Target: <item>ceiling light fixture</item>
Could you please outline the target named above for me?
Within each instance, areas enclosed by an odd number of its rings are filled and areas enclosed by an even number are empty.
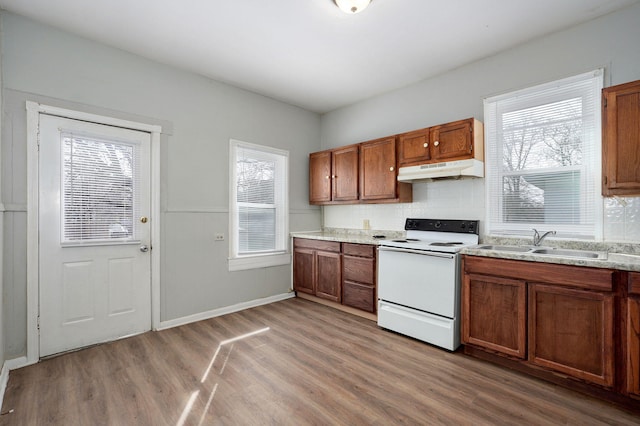
[[[358,13],[362,11],[370,4],[371,0],[334,0],[337,6],[344,12],[349,14],[353,14]]]

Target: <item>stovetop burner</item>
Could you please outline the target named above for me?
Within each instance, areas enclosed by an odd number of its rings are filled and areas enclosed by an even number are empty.
[[[415,242],[420,241],[419,239],[415,238],[405,238],[401,239],[394,239],[390,241],[397,242],[405,243],[408,242]]]
[[[381,240],[380,245],[383,246],[409,250],[422,250],[455,253],[459,251],[464,247],[477,244],[478,242],[478,221],[449,220],[417,219],[406,219],[405,227],[406,233],[405,238],[399,238],[387,240]]]

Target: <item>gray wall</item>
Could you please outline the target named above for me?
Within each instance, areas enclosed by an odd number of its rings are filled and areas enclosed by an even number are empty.
[[[5,215],[4,208],[2,204],[2,199],[0,199],[0,296],[2,296],[4,301],[4,282],[3,277],[4,249],[3,236]],[[4,314],[5,311],[2,303],[0,303],[0,369],[4,365],[5,357],[5,334],[4,329],[5,325]],[[0,89],[2,86],[2,57],[0,54]],[[0,23],[0,47],[3,39],[1,20]],[[0,90],[0,111],[2,110],[3,98]],[[2,178],[1,174],[2,166],[0,162],[0,191],[2,187],[1,184]],[[0,115],[0,136],[2,131],[2,121]],[[0,160],[2,155],[0,151]]]
[[[322,115],[321,140],[323,149],[335,147],[474,116],[483,121],[483,98],[490,96],[589,71],[598,68],[605,68],[605,86],[627,82],[640,79],[640,2],[626,9],[557,33],[531,41],[515,48],[398,90]],[[330,206],[324,208],[324,225],[334,227],[359,227],[363,219],[370,219],[373,229],[402,229],[404,218],[411,215],[477,219],[483,220],[484,200],[469,198],[469,194],[484,193],[483,180],[464,180],[414,184],[414,204],[375,208],[368,206]],[[610,241],[640,241],[640,197],[606,200],[603,217],[604,239]]]
[[[228,243],[228,146],[230,138],[285,149],[290,152],[290,227],[292,231],[318,229],[320,225],[320,209],[308,206],[308,152],[319,150],[320,118],[317,114],[90,41],[10,13],[3,12],[3,87],[5,99],[2,141],[2,195],[8,209],[5,222],[4,295],[6,345],[5,352],[8,359],[25,354],[26,322],[26,147],[24,102],[28,99],[155,124],[162,124],[166,134],[162,137],[161,192],[162,223],[161,320],[166,321],[269,296],[286,293],[290,286],[290,266],[285,266],[229,273],[227,269]],[[214,233],[224,233],[227,238],[224,242],[214,242]]]

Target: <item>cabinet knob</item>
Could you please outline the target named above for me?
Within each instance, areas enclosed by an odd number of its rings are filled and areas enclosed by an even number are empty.
[[[389,169],[390,171],[394,171],[394,167],[392,165]]]
[[[428,146],[428,143],[424,143],[423,146],[425,148],[429,147]]]
[[[331,177],[327,175],[326,178],[327,179],[329,179]]]
[[[334,179],[336,178],[336,175],[333,175],[331,176],[333,180]]]
[[[434,146],[437,146],[435,147],[439,146],[439,141],[435,141],[434,144]]]

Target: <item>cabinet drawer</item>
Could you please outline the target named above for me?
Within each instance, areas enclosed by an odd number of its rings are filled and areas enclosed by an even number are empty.
[[[345,280],[354,281],[371,285],[375,284],[375,270],[374,259],[348,256],[344,255],[343,258],[343,277]]]
[[[319,240],[308,239],[300,238],[294,238],[294,247],[301,247],[313,249],[323,251],[335,252],[340,253],[341,246],[339,242]]]
[[[375,298],[375,287],[363,284],[348,281],[344,281],[343,285],[342,304],[366,311],[374,313],[376,309]]]
[[[634,272],[629,272],[629,286],[628,290],[630,294],[640,295],[640,273]]]
[[[363,244],[343,243],[342,248],[343,254],[347,255],[365,257],[373,258],[375,254],[375,246],[367,244]]]

